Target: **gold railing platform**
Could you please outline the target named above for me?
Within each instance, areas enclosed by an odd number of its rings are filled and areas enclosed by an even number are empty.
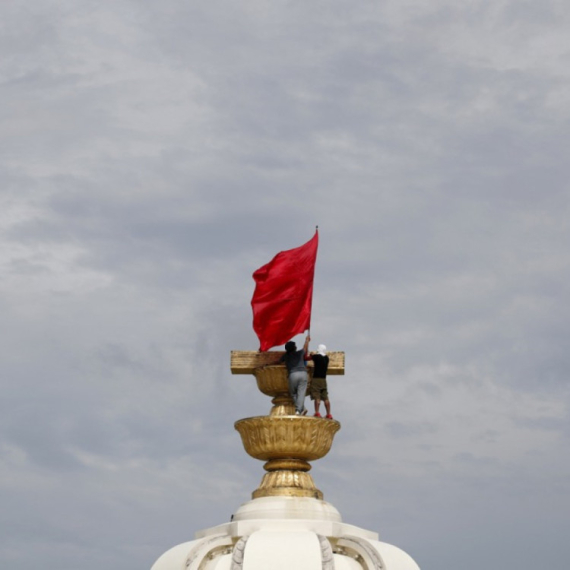
[[[231,361],[230,365],[232,374],[253,374],[256,369],[264,366],[277,364],[284,351],[269,351],[265,352],[253,351],[243,351],[233,350],[231,353]],[[329,363],[327,375],[344,375],[345,371],[345,352],[327,352],[329,359]],[[312,367],[312,362],[308,361],[308,367]]]

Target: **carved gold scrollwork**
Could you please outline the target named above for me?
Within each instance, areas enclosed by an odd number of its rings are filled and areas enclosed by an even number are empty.
[[[254,458],[266,461],[272,459],[301,459],[308,461],[319,459],[325,456],[331,448],[334,435],[340,428],[340,424],[333,420],[295,416],[261,416],[239,420],[235,424],[236,430],[240,433],[246,452]]]

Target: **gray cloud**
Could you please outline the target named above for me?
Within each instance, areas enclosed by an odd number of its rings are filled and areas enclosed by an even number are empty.
[[[346,352],[347,376],[330,378],[333,413],[343,424],[331,453],[313,468],[316,483],[349,523],[380,531],[381,537],[409,551],[423,568],[477,567],[482,549],[502,568],[528,569],[538,550],[544,565],[559,566],[569,555],[562,532],[568,525],[567,477],[568,391],[568,118],[567,16],[559,2],[449,4],[301,2],[194,4],[179,0],[70,3],[52,0],[0,7],[1,66],[0,273],[1,342],[0,489],[2,494],[0,560],[5,567],[24,568],[38,562],[57,568],[148,567],[166,548],[191,538],[196,530],[225,522],[261,481],[262,465],[244,454],[232,424],[238,418],[268,413],[270,400],[258,393],[253,378],[230,376],[229,350],[258,348],[251,324],[252,272],[279,252],[308,241],[318,223],[321,236],[311,330],[314,340]]]

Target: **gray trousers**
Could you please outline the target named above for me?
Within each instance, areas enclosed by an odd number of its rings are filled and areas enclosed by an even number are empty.
[[[293,400],[297,412],[302,413],[304,409],[304,403],[308,382],[308,375],[306,371],[294,371],[289,374],[288,381],[290,395]]]

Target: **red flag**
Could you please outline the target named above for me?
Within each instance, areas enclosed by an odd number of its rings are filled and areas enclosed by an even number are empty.
[[[256,286],[251,303],[253,311],[253,327],[260,341],[260,350],[264,351],[287,342],[294,336],[310,328],[314,272],[318,245],[318,230],[309,242],[297,248],[278,253],[271,261],[254,272],[253,276]]]

